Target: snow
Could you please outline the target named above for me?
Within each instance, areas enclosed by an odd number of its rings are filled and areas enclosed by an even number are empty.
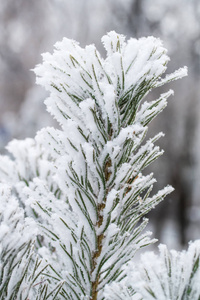
[[[181,68],[170,74],[166,75],[166,77],[157,82],[156,86],[154,87],[158,87],[164,85],[164,84],[173,80],[176,80],[184,77],[188,75],[188,70],[186,66],[182,68]]]

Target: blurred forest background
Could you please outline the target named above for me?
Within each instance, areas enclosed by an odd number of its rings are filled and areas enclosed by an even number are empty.
[[[156,188],[162,187],[168,183],[174,186],[175,190],[163,203],[159,205],[151,215],[150,229],[154,231],[154,236],[170,247],[178,248],[186,245],[188,241],[200,238],[200,96],[200,0],[194,0],[100,0],[7,0],[0,2],[0,143],[1,154],[5,152],[4,147],[11,138],[18,138],[33,137],[38,129],[44,126],[53,124],[52,118],[46,113],[43,101],[47,95],[43,89],[35,85],[35,74],[29,70],[42,61],[41,53],[53,51],[53,45],[64,36],[79,41],[82,47],[94,42],[104,56],[104,51],[100,41],[101,36],[112,29],[129,37],[139,37],[153,35],[162,39],[171,59],[168,68],[167,73],[185,65],[189,67],[189,76],[181,80],[157,90],[154,94],[148,95],[148,99],[157,98],[159,94],[171,88],[175,90],[175,96],[170,98],[167,109],[150,125],[149,135],[162,130],[167,135],[159,143],[166,153],[151,167],[158,181]]]

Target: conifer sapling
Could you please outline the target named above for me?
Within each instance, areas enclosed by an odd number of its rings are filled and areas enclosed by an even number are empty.
[[[11,142],[8,148],[15,160],[2,156],[0,170],[1,180],[9,183],[18,200],[19,206],[24,210],[25,218],[33,218],[39,232],[35,245],[35,250],[48,264],[42,274],[46,281],[45,285],[41,284],[39,289],[31,290],[40,299],[101,300],[106,299],[144,299],[137,286],[124,283],[134,276],[129,265],[137,250],[154,242],[150,237],[151,232],[144,232],[148,220],[143,217],[173,190],[172,186],[167,186],[153,196],[151,192],[155,180],[152,174],[145,175],[141,172],[164,152],[155,143],[163,134],[159,132],[156,136],[146,139],[148,125],[166,106],[168,97],[174,93],[170,90],[153,101],[143,101],[152,89],[187,75],[187,69],[183,68],[165,77],[161,77],[166,70],[169,59],[161,41],[153,37],[125,40],[125,37],[112,31],[102,38],[107,57],[103,59],[93,44],[82,49],[77,42],[64,38],[62,42],[56,43],[54,54],[43,54],[43,64],[36,67],[37,83],[42,85],[50,92],[50,96],[45,102],[47,109],[60,124],[60,129],[45,128],[38,132],[35,139]],[[118,290],[118,294],[113,298],[113,286]]]

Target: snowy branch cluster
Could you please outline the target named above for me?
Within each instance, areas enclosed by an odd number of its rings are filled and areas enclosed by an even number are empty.
[[[135,299],[199,299],[200,293],[198,282],[200,278],[199,263],[200,246],[198,241],[190,245],[188,252],[168,251],[165,246],[160,246],[160,257],[150,252],[143,255],[141,264],[135,265],[133,257],[139,249],[154,242],[150,237],[151,233],[143,231],[148,221],[144,216],[169,194],[174,188],[168,186],[151,196],[151,192],[154,182],[153,174],[144,175],[142,171],[163,153],[154,143],[163,135],[162,132],[147,140],[146,136],[149,123],[163,110],[172,91],[163,94],[156,100],[144,102],[145,97],[152,89],[188,74],[185,67],[161,79],[169,59],[160,40],[152,37],[130,40],[125,43],[125,37],[114,32],[110,32],[101,39],[107,52],[106,59],[102,58],[93,44],[82,49],[77,42],[66,39],[56,44],[54,54],[43,54],[44,63],[36,67],[37,82],[50,91],[50,96],[45,102],[47,109],[60,124],[60,129],[47,127],[41,130],[34,139],[27,139],[23,141],[14,140],[7,146],[10,156],[0,156],[1,204],[0,214],[1,224],[0,241],[1,257],[0,266],[1,274],[0,299],[67,299],[72,300]]]

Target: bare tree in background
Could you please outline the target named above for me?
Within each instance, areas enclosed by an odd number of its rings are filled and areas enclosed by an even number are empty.
[[[156,1],[153,2],[146,0],[139,1],[133,0],[129,2],[129,9],[126,9],[127,15],[125,27],[127,27],[124,31],[130,35],[141,36],[146,34],[150,34],[161,37],[169,45],[171,58],[179,64],[184,63],[189,65],[189,77],[185,86],[185,82],[179,83],[179,89],[175,88],[175,95],[176,99],[164,113],[164,118],[157,120],[154,124],[155,128],[161,127],[167,136],[167,142],[164,146],[167,153],[163,160],[163,167],[155,170],[163,180],[162,184],[167,181],[171,183],[175,188],[175,192],[171,197],[172,206],[167,202],[162,203],[156,212],[154,220],[156,231],[156,236],[164,240],[163,233],[166,228],[166,222],[174,220],[174,224],[178,227],[179,237],[179,242],[184,245],[192,238],[196,238],[199,236],[191,235],[189,215],[191,207],[194,201],[193,197],[193,193],[195,182],[195,165],[199,159],[197,149],[194,149],[195,136],[199,135],[194,133],[199,121],[199,91],[200,59],[199,55],[200,51],[200,27],[199,16],[200,6],[197,1],[163,1],[162,2]],[[119,7],[120,3],[118,0],[117,7],[113,0],[112,4],[115,6],[115,11],[118,12],[117,19],[122,15],[123,4]],[[172,128],[170,124],[176,124],[176,128]],[[171,70],[177,66],[171,66]]]

